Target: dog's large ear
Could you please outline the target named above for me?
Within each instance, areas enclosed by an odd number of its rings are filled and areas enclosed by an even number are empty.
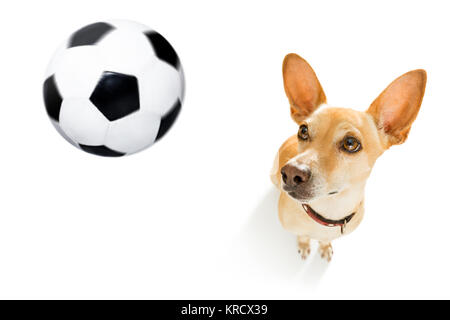
[[[321,85],[314,71],[306,61],[298,55],[291,53],[286,56],[283,62],[283,78],[285,91],[290,103],[291,116],[295,122],[299,123],[306,117],[314,111],[317,107],[326,102],[326,97]]]
[[[387,135],[389,146],[395,144],[401,144],[406,140],[412,124],[418,114],[424,94],[427,79],[425,70],[419,69],[406,73],[395,80],[376,98],[367,111],[374,119],[378,129]]]

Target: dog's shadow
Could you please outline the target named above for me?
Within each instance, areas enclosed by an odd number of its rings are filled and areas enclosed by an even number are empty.
[[[305,287],[312,288],[316,287],[325,273],[328,267],[328,262],[321,258],[317,251],[317,244],[312,243],[311,254],[307,260],[302,260],[297,249],[296,236],[284,230],[280,224],[278,217],[278,204],[279,191],[274,188],[270,188],[265,194],[251,214],[249,220],[244,226],[236,239],[234,247],[235,253],[239,252],[239,259],[245,259],[247,263],[253,264],[267,276],[271,276],[289,281],[294,281]]]

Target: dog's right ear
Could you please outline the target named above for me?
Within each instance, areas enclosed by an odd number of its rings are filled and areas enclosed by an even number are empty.
[[[400,144],[405,141],[409,133],[411,126],[417,115],[421,105],[425,90],[427,78],[425,70],[418,69],[408,72],[394,80],[377,98],[371,105],[367,111],[373,118],[377,126],[388,138],[388,145]]]
[[[314,111],[322,104],[326,102],[326,97],[321,85],[314,71],[308,63],[302,58],[296,54],[290,53],[284,59],[282,68],[285,91],[290,103],[291,115],[292,119],[297,123],[300,124],[304,118],[311,114]]]

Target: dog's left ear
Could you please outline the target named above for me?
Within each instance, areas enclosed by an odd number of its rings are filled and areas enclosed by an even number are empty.
[[[420,69],[406,73],[395,80],[376,98],[367,111],[373,117],[378,129],[386,134],[390,145],[403,143],[406,139],[410,130],[411,126],[417,115],[421,105],[425,90],[427,76],[425,70]]]
[[[291,115],[292,119],[297,123],[300,124],[303,119],[309,115],[321,105],[326,102],[326,97],[321,85],[312,67],[302,58],[296,54],[291,53],[284,58],[282,70],[283,70],[283,76],[285,91],[290,103]]]

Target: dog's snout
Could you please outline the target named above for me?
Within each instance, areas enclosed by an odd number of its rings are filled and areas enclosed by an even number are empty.
[[[308,166],[304,165],[296,165],[288,164],[281,168],[281,173],[282,179],[285,184],[290,187],[296,187],[301,184],[308,182],[311,176],[311,171]]]

